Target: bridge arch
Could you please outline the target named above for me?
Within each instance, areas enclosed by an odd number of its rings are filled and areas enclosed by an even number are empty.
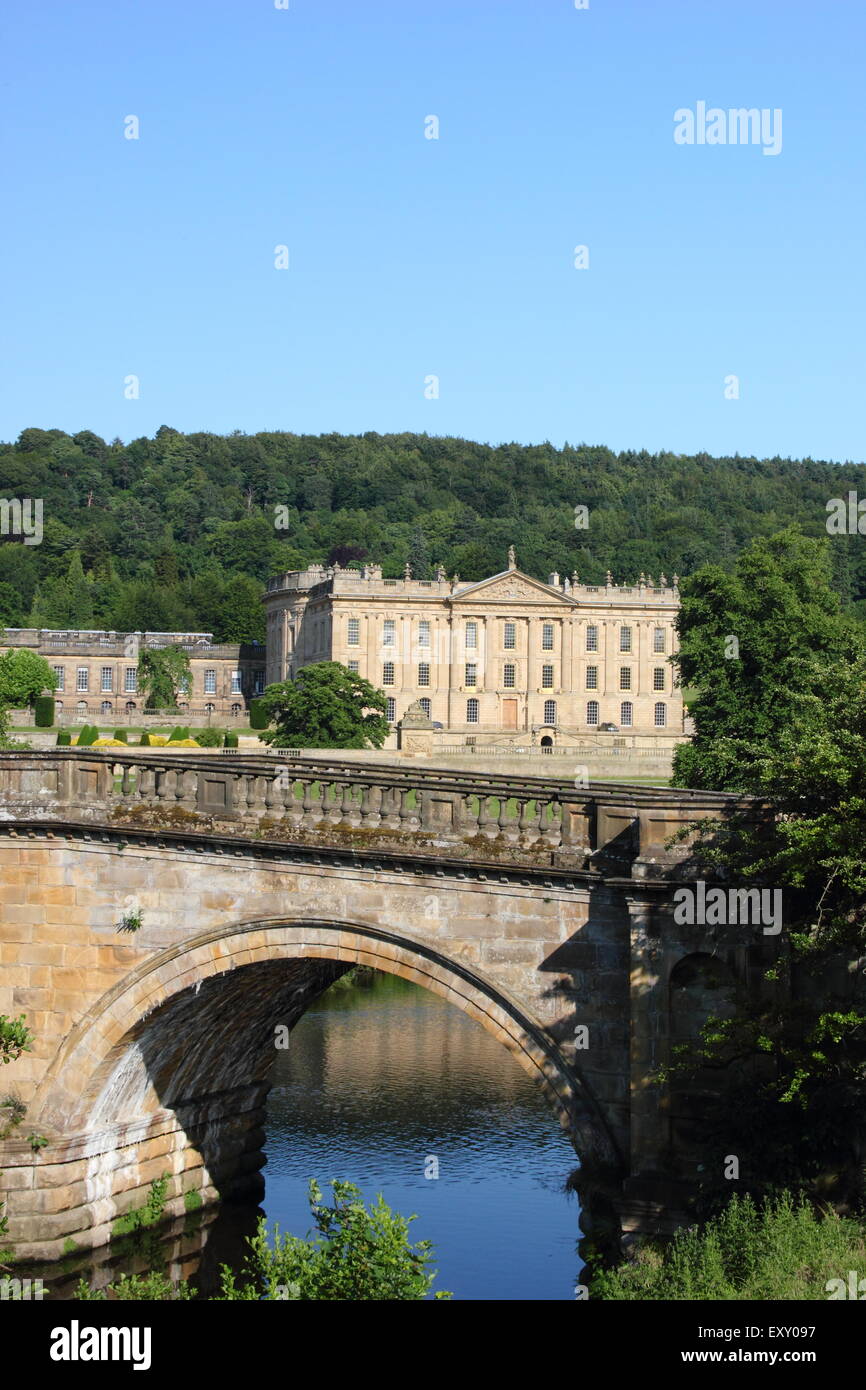
[[[142,1202],[142,1193],[154,1176],[168,1170],[175,1178],[166,1212],[181,1213],[185,1194],[195,1190],[205,1202],[223,1195],[260,1194],[264,1108],[275,1051],[275,1023],[297,1021],[322,990],[354,964],[365,964],[421,985],[451,1002],[493,1034],[540,1087],[583,1160],[616,1164],[615,1144],[592,1093],[543,1028],[520,1003],[476,970],[405,934],[360,922],[285,917],[243,922],[204,933],[150,957],[93,1005],[60,1046],[35,1096],[31,1112],[39,1122],[69,1136],[86,1136],[78,1239],[100,1244],[118,1214]]]

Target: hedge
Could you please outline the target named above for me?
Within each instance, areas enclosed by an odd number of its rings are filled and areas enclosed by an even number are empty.
[[[55,703],[53,696],[37,696],[34,701],[35,721],[36,727],[49,728],[54,725]]]
[[[253,699],[250,703],[249,711],[250,727],[256,730],[263,730],[268,728],[270,720],[262,705],[261,699]]]

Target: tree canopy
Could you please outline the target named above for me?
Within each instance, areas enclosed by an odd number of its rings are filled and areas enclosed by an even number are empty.
[[[147,648],[139,654],[138,675],[139,687],[146,696],[146,709],[167,709],[176,707],[178,693],[190,677],[190,663],[188,655],[179,646],[170,646],[163,648]]]
[[[866,496],[866,467],[815,461],[620,451],[589,444],[488,445],[469,440],[420,434],[304,435],[287,432],[185,434],[165,426],[151,438],[106,442],[93,433],[27,428],[15,443],[0,443],[0,482],[4,495],[44,498],[44,536],[40,546],[0,543],[0,592],[0,614],[45,626],[100,627],[117,630],[209,630],[220,640],[263,640],[264,613],[228,586],[239,576],[257,594],[268,575],[332,558],[351,565],[366,556],[382,564],[384,577],[399,577],[408,561],[420,577],[437,563],[471,581],[503,570],[508,545],[517,544],[521,568],[539,576],[576,571],[586,583],[603,583],[606,569],[628,584],[640,573],[688,576],[708,562],[728,571],[747,542],[800,522],[806,535],[826,537],[827,501],[853,490]],[[866,611],[866,552],[860,535],[830,537],[832,582],[844,605]],[[574,528],[575,505],[589,508],[588,528]]]
[[[381,747],[388,732],[388,724],[385,717],[386,697],[367,681],[338,662],[320,662],[301,668],[295,680],[269,685],[260,699],[260,706],[277,729],[270,743],[273,747],[346,748]]]

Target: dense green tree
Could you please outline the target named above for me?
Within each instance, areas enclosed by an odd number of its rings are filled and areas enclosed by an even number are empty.
[[[25,611],[23,598],[19,590],[9,583],[0,582],[0,625],[10,627],[21,627],[25,625]]]
[[[51,626],[214,630],[216,602],[227,580],[240,574],[261,584],[273,573],[332,559],[371,558],[390,577],[400,577],[420,532],[428,558],[472,582],[504,569],[508,544],[517,545],[520,567],[543,578],[553,569],[598,584],[609,568],[618,582],[632,583],[639,572],[688,575],[710,562],[728,574],[747,543],[799,522],[805,535],[826,538],[827,501],[853,490],[866,497],[866,466],[783,459],[725,458],[611,450],[596,446],[490,446],[463,439],[403,433],[391,435],[189,434],[165,427],[154,437],[106,443],[91,431],[24,430],[17,444],[0,444],[0,493],[44,498],[43,541],[38,547],[0,544],[0,580],[18,589],[33,620]],[[866,560],[860,536],[832,536],[832,587],[861,623],[866,615]],[[93,617],[89,618],[79,575],[72,597],[67,581],[71,554],[79,550]],[[114,561],[116,586],[107,588],[99,571],[108,555]],[[574,528],[574,506],[589,507],[589,527]],[[275,504],[285,507],[287,527],[275,528]],[[191,586],[204,573],[218,576],[218,584]],[[425,571],[425,556],[415,555],[416,572]]]
[[[840,657],[852,659],[862,650],[862,637],[851,620],[842,613],[839,596],[831,590],[828,542],[804,537],[793,529],[752,543],[739,557],[731,574],[716,566],[706,566],[683,585],[677,624],[680,646],[675,660],[681,684],[692,692],[687,704],[695,726],[694,740],[677,748],[673,776],[678,785],[709,789],[750,790],[755,781],[755,750],[770,747],[796,720],[800,695],[826,691],[828,669]]]
[[[57,678],[49,663],[42,657],[27,649],[12,649],[0,655],[0,705],[15,709],[23,708],[31,704],[44,689],[52,691],[56,688]]]
[[[214,632],[217,639],[224,642],[265,642],[265,614],[262,602],[262,585],[242,573],[230,579],[225,585],[215,606]]]
[[[273,747],[348,748],[381,747],[388,732],[388,724],[385,717],[386,697],[365,680],[338,662],[320,662],[301,668],[295,680],[269,685],[259,703],[277,730],[271,742]]]
[[[410,566],[413,578],[420,580],[428,580],[432,578],[432,567],[426,539],[421,527],[417,526],[413,530],[409,545],[407,561]]]
[[[147,695],[145,709],[164,709],[176,707],[179,690],[190,678],[190,662],[187,654],[180,646],[169,646],[164,648],[146,648],[140,655],[138,665],[138,688]]]

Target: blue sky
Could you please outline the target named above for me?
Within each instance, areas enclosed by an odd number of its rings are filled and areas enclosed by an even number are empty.
[[[32,425],[132,439],[167,423],[181,430],[424,431],[492,441],[599,443],[620,447],[863,460],[864,268],[866,10],[849,0],[819,6],[802,0],[592,0],[585,11],[566,0],[295,0],[283,11],[270,0],[6,0],[1,88],[5,206],[0,235],[4,273],[0,438]],[[782,152],[774,156],[753,145],[676,145],[673,112],[697,105],[782,109]],[[589,269],[574,269],[574,246],[589,246]],[[139,117],[139,140],[123,138],[126,116]],[[277,245],[289,247],[289,270],[274,268]],[[439,117],[439,139],[425,139],[426,116]],[[725,399],[725,379],[739,377],[739,399]],[[424,397],[428,376],[439,377],[439,399]],[[138,377],[139,399],[124,398],[127,377]]]

